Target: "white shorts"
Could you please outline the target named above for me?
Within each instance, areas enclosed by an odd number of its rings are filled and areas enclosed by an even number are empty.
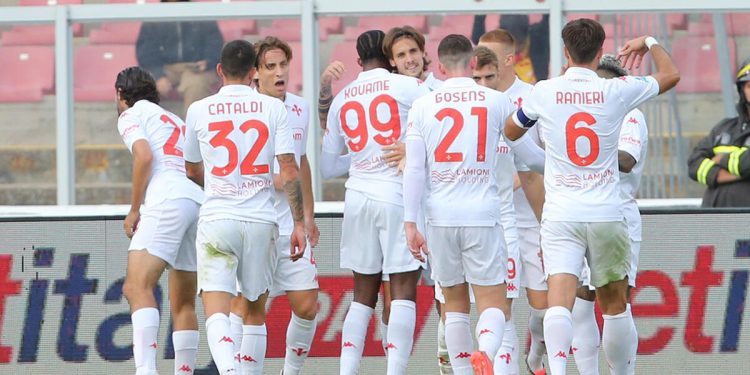
[[[591,285],[597,288],[612,282],[624,279],[630,272],[631,255],[627,227],[624,221],[616,222],[565,222],[544,220],[541,226],[541,244],[546,276],[562,273],[574,274],[580,280],[585,258],[591,267]]]
[[[510,236],[506,236],[505,239],[507,246],[507,266],[506,279],[507,287],[506,298],[515,298],[519,297],[520,291],[519,291],[521,275],[523,274],[523,268],[520,260],[519,245],[519,239]]]
[[[275,243],[278,237],[278,227],[274,224],[224,219],[201,222],[198,225],[197,242],[198,294],[202,291],[222,291],[236,295],[239,282],[239,290],[247,300],[254,301],[270,288],[276,263],[276,247]]]
[[[466,282],[484,286],[498,285],[505,283],[507,270],[507,252],[502,227],[498,225],[491,227],[440,227],[427,224],[427,239],[430,252],[429,256],[432,269],[432,277],[437,283],[444,287],[452,286]]]
[[[545,280],[544,265],[541,247],[540,246],[540,226],[528,228],[518,228],[519,238],[519,245],[522,268],[521,279],[521,286],[528,289],[539,291],[546,291],[548,288]]]
[[[636,286],[636,280],[638,268],[639,258],[641,245],[641,241],[636,241],[631,239],[630,242],[631,256],[631,260],[630,271],[628,275],[629,280],[628,281],[629,286],[634,287]]]
[[[404,207],[369,199],[359,192],[347,188],[342,227],[340,258],[340,268],[348,268],[358,273],[368,275],[380,273],[390,274],[414,271],[421,267],[421,263],[412,256],[407,246],[403,224]]]
[[[276,267],[273,277],[273,283],[270,292],[270,297],[275,297],[283,294],[287,291],[293,291],[314,290],[319,288],[317,271],[312,251],[309,242],[302,258],[292,262],[290,258],[291,251],[290,246],[291,235],[281,235],[276,243],[277,253]]]
[[[166,200],[154,207],[145,207],[141,215],[135,232],[130,243],[129,250],[141,250],[146,249],[148,253],[165,261],[171,267],[178,270],[196,272],[196,252],[195,248],[196,228],[200,206],[197,202],[186,198]]]

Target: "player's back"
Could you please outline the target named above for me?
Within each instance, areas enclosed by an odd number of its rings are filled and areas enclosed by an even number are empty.
[[[276,153],[282,144],[286,150],[282,152],[293,153],[291,134],[287,125],[286,109],[280,100],[260,94],[248,86],[238,85],[225,86],[216,94],[196,102],[190,106],[187,117],[188,149],[186,156],[187,161],[202,160],[204,165],[204,188],[206,200],[201,210],[201,218],[205,220],[230,219],[276,223],[276,217],[271,190],[273,186],[271,171]],[[199,144],[199,156],[190,146]],[[196,138],[197,142],[191,142],[191,136]]]
[[[128,148],[132,150],[133,143],[140,139],[144,139],[149,143],[152,155],[150,178],[146,193],[145,204],[150,205],[156,204],[166,199],[189,198],[199,203],[202,201],[202,193],[199,187],[186,178],[183,155],[184,135],[184,122],[177,116],[159,106],[147,100],[140,100],[131,107],[121,113],[118,120],[118,129]]]
[[[439,226],[492,226],[500,222],[500,205],[495,177],[495,153],[500,134],[500,126],[513,110],[512,102],[505,94],[478,85],[469,78],[452,78],[445,81],[442,87],[416,101],[411,113],[410,124],[414,129],[409,131],[422,135],[426,148],[430,191],[427,201],[427,219],[431,224]],[[512,174],[506,177],[512,179]]]
[[[428,93],[429,89],[415,78],[391,73],[381,68],[360,72],[358,78],[345,87],[337,94],[332,103],[328,122],[329,132],[336,132],[333,137],[342,136],[352,158],[346,188],[361,192],[371,199],[402,205],[402,177],[397,173],[397,169],[386,164],[383,158],[383,148],[403,139],[408,112],[414,100]],[[328,146],[324,142],[324,150],[330,152],[341,152]]]
[[[616,79],[602,79],[591,70],[579,68],[569,68],[565,75],[538,83],[522,107],[523,112],[531,112],[537,116],[542,138],[546,141],[545,188],[548,195],[544,208],[545,219],[561,221],[616,221],[622,218],[618,184],[619,178],[617,160],[618,139],[623,118],[634,106],[658,94],[658,83],[650,77],[624,77]]]

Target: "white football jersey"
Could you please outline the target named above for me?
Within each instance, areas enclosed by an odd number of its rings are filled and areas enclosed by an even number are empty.
[[[294,141],[295,160],[299,167],[302,155],[306,155],[306,149],[307,135],[309,120],[309,107],[303,98],[287,92],[284,103],[287,111],[288,124]],[[290,235],[293,231],[294,223],[286,192],[274,189],[275,197],[274,205],[278,215],[279,235]],[[277,160],[274,160],[274,170],[277,175],[280,168]]]
[[[618,221],[623,219],[620,192],[617,153],[620,130],[624,116],[636,106],[659,94],[658,82],[652,77],[623,77],[612,79],[604,79],[597,76],[595,72],[584,68],[572,67],[562,76],[539,82],[524,100],[521,108],[514,115],[515,122],[528,127],[537,120],[545,146],[546,159],[544,176],[546,197],[543,213],[545,219],[553,221],[594,222]]]
[[[346,188],[358,191],[370,199],[386,202],[403,206],[402,189],[402,176],[397,173],[397,168],[389,166],[383,160],[383,147],[403,139],[405,132],[408,112],[414,100],[427,94],[430,90],[422,82],[412,77],[390,73],[384,69],[378,68],[360,73],[356,80],[349,84],[338,93],[332,102],[328,116],[327,127],[323,142],[323,152],[340,154],[345,144],[352,157]]]
[[[476,84],[471,78],[452,78],[445,81],[442,87],[417,100],[409,114],[407,136],[422,139],[426,145],[429,189],[426,205],[426,218],[432,226],[493,226],[500,223],[500,205],[494,167],[496,156],[495,147],[498,143],[502,124],[513,111],[513,106],[506,94]]]
[[[118,130],[125,144],[132,153],[133,143],[142,139],[147,141],[150,146],[152,154],[151,173],[144,200],[144,206],[154,206],[168,199],[188,198],[200,204],[203,200],[203,194],[200,187],[187,178],[185,172],[185,162],[183,158],[184,134],[185,123],[177,116],[167,111],[158,105],[146,100],[140,100],[131,107],[120,114],[118,121]]]
[[[443,81],[435,77],[435,76],[431,71],[427,76],[423,82],[429,89],[431,91],[433,91],[441,87],[443,83]]]
[[[272,171],[275,155],[294,154],[293,138],[287,123],[287,112],[281,100],[260,94],[248,86],[240,85],[229,85],[221,88],[218,93],[193,103],[188,109],[185,152],[185,160],[196,163],[202,161],[204,165],[204,188],[206,199],[200,211],[201,220],[233,219],[237,220],[276,223],[277,215],[273,205],[273,192]]]
[[[521,228],[532,228],[538,226],[539,224],[522,188],[519,188],[513,192],[513,205],[515,209],[516,217],[516,227]],[[523,98],[527,96],[531,91],[534,86],[523,81],[516,76],[514,83],[505,92],[510,98],[516,108],[520,108],[523,102]],[[518,157],[513,157],[517,171],[525,172],[530,170],[520,161]]]
[[[628,228],[630,238],[635,241],[641,241],[641,217],[635,197],[639,188],[640,183],[647,154],[648,134],[647,125],[643,114],[639,109],[634,109],[625,116],[620,133],[619,146],[619,150],[624,151],[631,155],[635,159],[636,163],[629,173],[620,173],[620,189],[623,202],[623,211]]]

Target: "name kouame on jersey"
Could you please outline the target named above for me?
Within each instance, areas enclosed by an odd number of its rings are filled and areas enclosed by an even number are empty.
[[[218,93],[194,103],[188,108],[185,151],[185,160],[193,163],[204,162],[204,188],[206,199],[200,211],[201,220],[233,219],[237,220],[276,223],[277,214],[273,204],[273,193],[272,167],[275,155],[294,154],[293,138],[287,123],[287,112],[281,100],[260,94],[248,86],[238,85],[223,86]]]
[[[309,119],[309,107],[302,97],[287,92],[284,103],[287,113],[288,124],[293,138],[295,158],[297,165],[301,165],[301,157],[306,154],[306,148]],[[294,226],[293,219],[286,192],[274,189],[275,200],[274,205],[278,215],[279,235],[291,235]],[[277,160],[274,160],[274,169],[275,173],[279,174],[279,165]]]
[[[403,206],[402,189],[402,178],[395,167],[388,166],[384,161],[382,148],[403,139],[405,131],[405,121],[414,100],[430,92],[428,87],[415,78],[391,73],[381,68],[360,72],[357,79],[342,89],[333,100],[328,116],[326,133],[323,142],[323,152],[338,154],[346,147],[351,156],[351,163],[346,188],[361,192],[370,199],[386,202]]]
[[[152,157],[150,179],[146,191],[144,205],[149,206],[155,205],[167,199],[189,198],[201,204],[203,198],[203,194],[199,187],[187,178],[185,172],[185,163],[183,158],[184,134],[185,125],[179,117],[165,110],[158,105],[146,100],[140,100],[130,108],[122,112],[118,119],[118,130],[126,146],[132,152],[133,144],[139,140],[146,140],[150,146]]]
[[[623,77],[612,79],[599,78],[592,70],[574,67],[568,69],[563,76],[539,82],[525,99],[521,108],[512,117],[519,126],[529,127],[536,123],[545,142],[546,159],[544,180],[547,197],[545,202],[543,215],[545,219],[555,221],[593,222],[617,221],[623,219],[620,193],[617,151],[620,131],[623,119],[628,112],[641,103],[657,95],[659,91],[658,82],[652,77]]]
[[[513,105],[506,94],[477,85],[471,78],[452,78],[445,81],[442,87],[417,100],[409,113],[407,137],[424,140],[426,149],[429,186],[426,202],[426,218],[432,226],[493,226],[500,223],[500,204],[494,170],[496,150],[503,121],[513,112]]]
[[[641,218],[636,199],[635,197],[639,188],[647,153],[648,135],[647,125],[643,114],[639,109],[634,109],[625,116],[622,125],[619,142],[619,150],[627,152],[635,159],[636,163],[629,173],[620,173],[620,190],[623,203],[623,212],[629,231],[629,235],[632,240],[637,241],[641,241]]]

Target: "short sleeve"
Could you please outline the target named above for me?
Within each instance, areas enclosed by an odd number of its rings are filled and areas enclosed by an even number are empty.
[[[642,149],[645,143],[647,135],[645,118],[640,110],[633,110],[625,116],[622,126],[618,145],[618,149],[626,152],[629,154],[638,162],[642,154]]]
[[[627,76],[613,79],[611,80],[617,84],[618,93],[621,99],[629,111],[642,103],[658,95],[659,93],[659,84],[652,76]]]
[[[196,123],[199,111],[195,105],[191,105],[186,114],[185,141],[183,149],[185,162],[197,163],[202,161],[202,157],[200,150],[197,133]]]
[[[126,111],[122,113],[118,120],[118,130],[127,148],[132,152],[133,144],[138,140],[143,139],[147,139],[144,127],[144,124],[141,124],[140,119],[136,118],[133,114]]]
[[[273,108],[275,113],[270,114],[272,119],[273,118],[275,131],[274,138],[274,151],[275,155],[290,154],[294,154],[294,140],[288,122],[288,118],[286,109],[283,103],[279,99],[274,99],[273,106],[270,108]]]
[[[540,99],[539,97],[541,90],[537,90],[538,85],[532,88],[532,89],[522,102],[521,106],[511,115],[513,120],[519,127],[528,128],[533,127],[539,117],[540,107],[539,103]]]
[[[322,149],[323,152],[334,154],[340,154],[344,145],[340,130],[341,127],[339,119],[339,113],[340,109],[338,103],[335,99],[327,116],[327,124],[323,140]]]

